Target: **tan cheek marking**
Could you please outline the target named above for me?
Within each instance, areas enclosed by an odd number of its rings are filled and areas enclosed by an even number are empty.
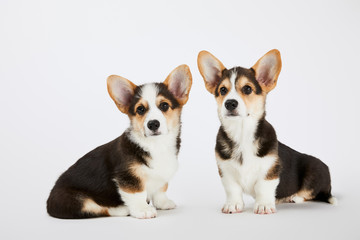
[[[83,206],[81,211],[85,213],[92,213],[98,215],[100,215],[109,216],[108,209],[108,208],[100,206],[96,202],[89,198],[85,198],[83,201]]]
[[[136,115],[130,118],[132,127],[133,127],[134,131],[143,133],[144,131],[144,123],[146,114],[145,114],[142,116],[138,115],[137,113]]]
[[[174,129],[172,128],[174,128],[180,124],[180,117],[182,109],[180,107],[173,110],[170,107],[168,111],[164,113],[164,115],[166,118],[168,128]]]
[[[254,93],[253,93],[249,95],[242,94],[241,96],[247,108],[249,113],[263,113],[265,106],[265,97],[262,95],[257,95]]]
[[[216,98],[216,101],[218,105],[219,109],[222,105],[224,100],[224,97],[220,95]]]

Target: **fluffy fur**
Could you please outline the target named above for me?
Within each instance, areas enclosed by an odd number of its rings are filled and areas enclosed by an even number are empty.
[[[50,216],[64,219],[97,217],[102,216],[125,216],[130,215],[137,218],[152,218],[156,216],[156,209],[172,209],[176,207],[175,203],[166,196],[168,183],[175,173],[178,166],[177,156],[180,148],[180,130],[181,124],[180,120],[182,107],[187,102],[192,82],[191,74],[187,65],[182,65],[172,71],[163,83],[153,83],[137,86],[128,80],[119,76],[113,75],[109,77],[107,81],[109,94],[121,112],[129,115],[131,126],[118,138],[93,150],[81,158],[72,166],[60,176],[51,192],[47,202],[47,210]]]
[[[257,62],[251,69],[237,67],[227,70],[218,59],[208,52],[204,51],[200,52],[198,58],[198,66],[208,91],[215,96],[218,107],[218,114],[221,124],[217,137],[215,152],[220,175],[226,194],[227,200],[222,209],[223,213],[238,213],[244,209],[243,193],[249,194],[255,198],[254,212],[260,214],[267,214],[276,212],[276,202],[301,202],[307,200],[318,200],[336,204],[336,199],[331,196],[331,189],[330,174],[327,166],[317,158],[297,152],[278,141],[273,127],[265,118],[265,108],[266,96],[276,85],[281,69],[281,62],[280,53],[276,50],[271,50],[261,58]]]

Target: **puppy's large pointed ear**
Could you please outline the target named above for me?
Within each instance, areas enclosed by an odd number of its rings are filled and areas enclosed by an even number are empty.
[[[189,94],[192,84],[192,76],[189,67],[186,65],[180,65],[171,72],[163,83],[166,85],[170,92],[171,92],[181,105],[184,105],[188,100]]]
[[[260,58],[252,68],[255,72],[255,77],[258,82],[263,90],[267,93],[269,92],[276,86],[278,77],[280,73],[282,65],[281,60],[280,52],[276,49],[273,49]]]
[[[132,99],[134,95],[134,91],[137,86],[130,81],[125,78],[116,75],[112,75],[107,78],[107,88],[111,98],[112,98],[116,105],[120,111],[127,114],[128,113],[130,104]]]
[[[198,58],[197,61],[199,70],[204,80],[206,88],[211,94],[214,94],[217,86],[221,79],[222,73],[222,72],[225,68],[223,64],[214,56],[210,53],[206,51],[202,51],[198,54]]]

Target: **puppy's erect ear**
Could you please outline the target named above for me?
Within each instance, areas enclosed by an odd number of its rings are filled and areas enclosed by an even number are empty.
[[[170,92],[171,92],[181,105],[183,105],[187,102],[192,84],[192,76],[189,67],[186,65],[180,65],[171,72],[163,83],[166,85]]]
[[[214,94],[217,86],[220,81],[222,74],[222,72],[225,68],[223,64],[214,56],[210,53],[206,51],[202,51],[198,54],[198,58],[197,61],[199,70],[204,80],[206,88],[211,94]]]
[[[131,101],[134,95],[134,91],[137,86],[130,81],[125,78],[116,75],[112,75],[107,78],[107,84],[108,92],[120,111],[127,114],[128,112]]]
[[[273,49],[260,58],[252,68],[255,72],[255,77],[258,82],[263,90],[267,93],[271,91],[276,85],[278,77],[280,73],[282,65],[281,60],[280,53],[277,49]]]

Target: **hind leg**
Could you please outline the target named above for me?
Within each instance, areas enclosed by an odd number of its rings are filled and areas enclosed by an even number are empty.
[[[131,215],[128,207],[124,205],[122,205],[115,207],[107,207],[101,206],[94,201],[90,198],[86,198],[88,199],[84,199],[83,204],[82,210],[81,210],[83,214],[87,215],[89,214],[95,216],[116,216],[118,217],[127,216]]]
[[[301,196],[295,195],[293,196],[292,196],[290,201],[294,203],[303,203],[305,200],[305,198]]]
[[[314,197],[312,193],[312,190],[300,190],[295,194],[287,198],[287,202],[292,203],[302,203],[306,201],[312,200]]]
[[[81,200],[80,199],[82,206],[81,213],[85,216],[89,215],[90,216],[108,216],[110,215],[107,207],[103,207],[98,204],[93,200],[90,198],[85,198]]]
[[[310,192],[309,197],[304,199],[308,200],[321,201],[331,203],[336,203],[336,199],[333,198],[331,192],[331,181],[330,174],[328,166],[318,159],[311,156],[304,155],[304,160],[306,160],[307,164],[302,185],[302,190],[304,191]]]
[[[108,216],[107,208],[101,207],[90,198],[85,196],[80,192],[75,190],[64,188],[55,188],[51,192],[49,197],[47,201],[47,210],[49,214],[54,217],[65,219],[69,219],[88,218],[100,216]]]

